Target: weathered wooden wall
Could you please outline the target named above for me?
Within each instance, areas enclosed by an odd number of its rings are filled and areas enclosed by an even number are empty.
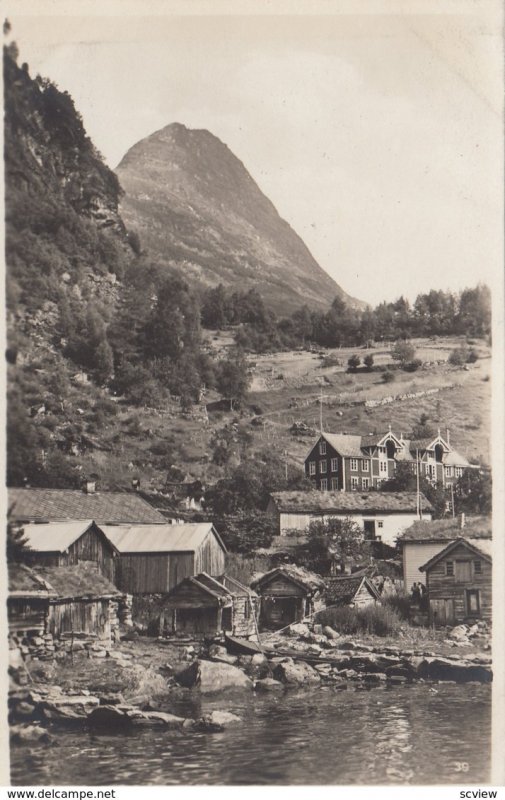
[[[223,574],[225,570],[225,554],[219,542],[211,531],[209,532],[202,544],[195,553],[195,575],[204,572],[213,577],[216,577]]]
[[[281,575],[277,575],[265,584],[259,586],[256,590],[260,595],[277,596],[291,596],[302,597],[306,595],[307,591],[300,586]]]
[[[466,590],[478,590],[480,599],[480,618],[490,620],[492,613],[492,564],[486,559],[469,551],[464,545],[461,544],[445,557],[439,560],[426,574],[426,585],[433,615],[433,609],[438,607],[437,600],[451,600],[453,604],[455,622],[460,622],[473,616],[468,614],[466,595]],[[458,561],[470,563],[470,575],[468,579],[458,581],[456,565]],[[454,576],[446,574],[446,565],[448,561],[452,561],[454,565]],[[481,574],[475,573],[475,561],[481,561]]]
[[[91,561],[97,563],[101,573],[110,580],[114,582],[114,564],[113,551],[106,539],[100,532],[92,528],[87,531],[75,542],[68,548],[68,554],[64,554],[63,564],[73,565],[83,561]]]
[[[110,638],[110,622],[109,599],[79,599],[74,601],[66,600],[50,603],[47,627],[47,631],[57,637],[66,632],[82,632],[96,634],[98,638]]]
[[[35,598],[9,598],[7,606],[8,608],[8,627],[10,633],[29,631],[39,632],[44,631],[46,617],[48,613],[48,600],[43,600]]]
[[[145,593],[161,593],[168,592],[184,579],[195,574],[193,553],[141,553],[137,554],[122,554],[116,561],[116,584],[120,590],[130,594]]]
[[[359,589],[353,600],[352,604],[356,607],[364,607],[375,603],[376,602],[366,587],[363,584]]]

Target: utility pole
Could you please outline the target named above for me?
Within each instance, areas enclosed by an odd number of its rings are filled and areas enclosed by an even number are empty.
[[[420,450],[416,449],[416,495],[417,515],[421,521],[422,517],[420,496],[420,478],[419,451]]]
[[[454,494],[454,486],[452,482],[451,483],[450,487],[451,493],[451,500],[452,516],[453,518],[455,517],[455,513]]]
[[[285,463],[285,476],[286,486],[288,482],[288,469],[287,450],[284,451]]]
[[[320,393],[320,433],[323,433],[323,395],[322,388],[321,386]]]

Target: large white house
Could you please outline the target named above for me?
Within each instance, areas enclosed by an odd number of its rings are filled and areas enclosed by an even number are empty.
[[[397,537],[422,516],[426,520],[432,520],[433,507],[422,493],[418,496],[416,492],[322,492],[315,490],[307,492],[289,491],[272,493],[267,511],[278,520],[278,532],[280,536],[285,536],[292,532],[305,532],[313,521],[327,521],[331,519],[351,519],[362,527],[367,539],[381,541],[390,546],[395,546]]]

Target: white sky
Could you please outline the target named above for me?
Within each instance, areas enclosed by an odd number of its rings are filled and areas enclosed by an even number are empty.
[[[481,280],[491,282],[501,266],[502,216],[501,25],[494,0],[352,0],[313,0],[307,7],[311,14],[287,13],[300,10],[299,2],[256,0],[249,15],[244,2],[216,0],[146,2],[123,0],[113,8],[110,2],[87,0],[13,0],[4,4],[20,51],[20,62],[28,61],[32,76],[39,72],[70,92],[94,142],[113,168],[133,143],[172,122],[210,130],[230,147],[283,216],[302,237],[316,259],[348,293],[374,304],[403,294],[414,300],[417,293],[431,288],[458,289]]]

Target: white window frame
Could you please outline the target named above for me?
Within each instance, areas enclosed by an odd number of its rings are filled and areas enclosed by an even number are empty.
[[[326,459],[323,459],[319,461],[319,472],[322,474],[326,474],[327,472],[327,463]]]
[[[332,458],[331,461],[331,472],[338,472],[338,458]]]
[[[453,477],[453,468],[450,466],[445,466],[444,469],[445,477]]]
[[[309,464],[309,475],[312,476],[316,475],[316,462],[314,461],[310,461]]]
[[[358,459],[354,458],[351,458],[350,461],[350,470],[353,471],[357,472],[358,470]]]
[[[328,483],[326,478],[320,480],[320,490],[323,491],[327,491],[328,489]]]
[[[331,490],[334,491],[338,491],[338,478],[331,478],[330,480]]]
[[[362,471],[365,472],[369,472],[369,461],[366,459],[362,459]]]
[[[356,476],[352,476],[350,480],[351,487],[350,487],[352,491],[354,490],[358,490],[359,486],[359,478]]]
[[[377,520],[377,527],[383,529],[384,525],[384,521],[382,520]]]
[[[326,455],[326,440],[325,442],[324,440],[319,442],[319,454],[322,455]]]
[[[458,478],[463,476],[463,467],[455,467],[455,477],[457,477]]]
[[[370,479],[367,477],[363,477],[362,480],[362,488],[363,490],[368,489],[370,488],[369,483],[370,485]]]
[[[382,473],[386,473],[387,475],[387,467],[388,469],[387,461],[380,461],[379,464],[379,471]]]

